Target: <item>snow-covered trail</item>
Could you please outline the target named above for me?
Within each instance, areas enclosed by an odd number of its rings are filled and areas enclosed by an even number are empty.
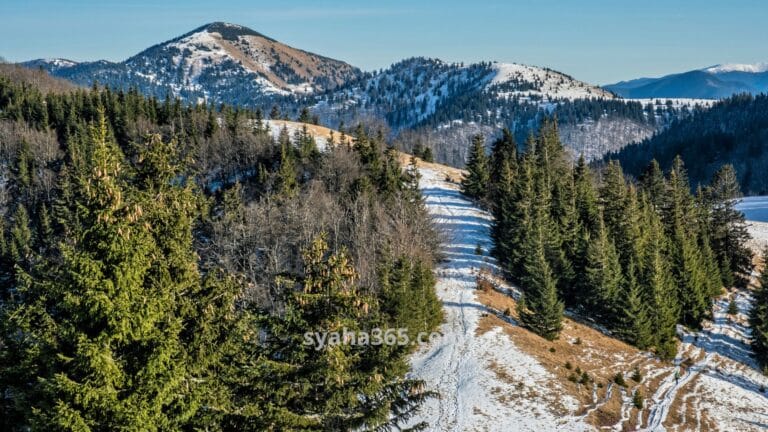
[[[547,410],[545,402],[536,397],[509,398],[510,395],[535,392],[554,378],[535,359],[520,351],[498,327],[478,335],[478,324],[483,314],[494,313],[476,299],[476,274],[482,268],[496,269],[495,261],[487,255],[491,244],[489,235],[490,215],[480,210],[462,196],[457,185],[445,181],[443,174],[434,170],[422,168],[421,188],[435,223],[445,236],[444,253],[447,259],[437,267],[437,293],[444,305],[445,321],[440,330],[444,337],[416,353],[412,359],[412,376],[424,380],[429,389],[439,392],[440,396],[427,402],[416,420],[429,422],[431,431],[496,430],[500,431],[585,430],[591,429],[575,417],[555,415]],[[561,404],[573,409],[577,407],[576,401],[561,395]],[[478,246],[482,247],[483,255],[475,254]],[[499,378],[500,373],[509,379]]]

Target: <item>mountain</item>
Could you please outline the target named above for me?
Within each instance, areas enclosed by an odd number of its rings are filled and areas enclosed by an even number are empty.
[[[357,119],[380,119],[398,135],[406,131],[410,141],[418,140],[432,149],[437,161],[462,167],[471,135],[481,133],[491,138],[499,134],[502,127],[509,127],[521,143],[544,116],[556,115],[561,125],[561,136],[576,156],[583,154],[589,159],[598,158],[606,152],[650,136],[677,114],[680,107],[662,106],[657,113],[639,102],[624,100],[603,89],[577,80],[566,74],[546,68],[510,63],[484,62],[473,64],[447,63],[440,60],[419,57],[401,61],[382,71],[367,74],[330,92],[305,96],[298,103],[312,107],[323,123],[334,127],[353,123]],[[421,135],[414,138],[411,131],[416,131]]]
[[[647,107],[644,102],[627,101],[604,89],[575,79],[567,74],[547,68],[511,63],[482,62],[473,64],[453,63],[421,57],[404,60],[377,72],[363,72],[349,64],[293,48],[245,27],[221,22],[206,25],[174,39],[154,46],[122,62],[101,61],[78,63],[65,59],[35,60],[24,63],[27,67],[43,69],[54,75],[84,86],[97,82],[117,89],[136,88],[142,93],[160,98],[170,95],[189,103],[223,103],[270,111],[273,106],[279,107],[280,117],[296,118],[305,106],[327,126],[336,127],[364,122],[375,122],[388,128],[394,139],[406,131],[417,131],[423,141],[431,141],[437,161],[463,167],[471,135],[481,133],[492,139],[506,126],[522,143],[544,116],[557,116],[561,126],[561,136],[574,155],[584,154],[589,160],[650,136],[682,113],[679,106]]]
[[[768,194],[768,178],[765,174],[768,170],[768,95],[763,94],[757,96],[739,95],[720,101],[707,110],[698,110],[690,117],[673,123],[670,127],[649,139],[637,144],[630,145],[616,153],[607,155],[605,159],[618,159],[628,174],[639,176],[652,158],[656,158],[663,168],[668,169],[676,155],[680,155],[686,164],[692,185],[708,183],[712,176],[723,164],[731,163],[736,169],[742,190],[745,194],[758,195]]]
[[[768,63],[756,64],[726,64],[713,66],[698,70],[664,76],[659,78],[642,78],[604,86],[605,89],[627,98],[685,98],[708,99],[720,99],[739,93],[745,93],[756,94],[768,91]]]
[[[137,87],[142,93],[163,97],[168,94],[193,102],[204,100],[242,105],[252,105],[257,101],[288,94],[311,93],[331,89],[357,77],[362,72],[349,64],[291,47],[243,26],[215,21],[174,39],[151,47],[124,61],[116,63],[105,61],[78,63],[63,59],[35,60],[24,63],[29,67],[41,67],[53,75],[67,79],[81,85],[89,85],[95,81],[116,88]]]

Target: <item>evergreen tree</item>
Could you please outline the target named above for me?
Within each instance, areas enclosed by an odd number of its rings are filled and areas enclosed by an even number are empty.
[[[524,248],[527,253],[524,263],[524,274],[522,281],[524,288],[524,294],[517,306],[521,323],[532,331],[548,340],[553,340],[557,338],[562,328],[562,320],[564,305],[558,298],[557,287],[557,281],[551,270],[545,251],[545,234],[544,229],[540,224],[528,238],[528,242]]]
[[[706,192],[706,197],[711,207],[711,215],[709,220],[711,245],[718,260],[725,286],[736,285],[740,287],[745,287],[748,281],[748,277],[752,270],[752,254],[746,244],[750,237],[746,226],[744,214],[734,208],[742,194],[733,165],[727,164],[716,172]]]
[[[412,417],[421,403],[432,394],[423,391],[423,383],[401,377],[409,366],[400,353],[410,347],[355,343],[340,340],[320,346],[306,343],[305,334],[335,332],[352,334],[386,324],[375,299],[358,291],[354,282],[357,275],[345,250],[330,253],[325,235],[321,235],[303,252],[304,276],[298,281],[282,279],[284,313],[278,314],[257,313],[256,323],[267,332],[262,341],[255,340],[250,351],[234,360],[245,363],[237,369],[248,373],[248,380],[235,382],[235,406],[243,407],[228,416],[228,421],[235,430],[385,430],[400,424]],[[388,284],[401,285],[397,277],[402,277],[403,288],[420,284],[425,273],[408,275],[410,269],[401,266],[394,276],[388,277]],[[396,299],[392,299],[387,311],[396,315],[408,306]],[[259,366],[250,369],[255,355]]]
[[[488,189],[490,180],[489,161],[486,153],[483,136],[479,134],[473,137],[467,164],[466,169],[468,172],[466,176],[462,181],[462,192],[469,197],[477,200],[484,201],[487,197]]]
[[[647,300],[643,295],[643,291],[638,281],[634,263],[630,263],[628,270],[623,280],[621,293],[619,299],[619,307],[615,319],[615,326],[617,330],[617,335],[640,349],[647,349],[652,343],[651,323],[649,317],[649,312],[647,308]]]
[[[644,286],[650,307],[651,328],[654,338],[653,342],[657,354],[664,359],[672,359],[676,354],[676,325],[679,312],[678,300],[675,286],[666,254],[668,248],[661,221],[657,213],[648,200],[643,198],[643,225],[647,231],[647,237],[642,254],[642,268],[640,282]]]
[[[587,306],[588,310],[595,311],[596,315],[607,321],[614,317],[614,307],[619,296],[623,281],[621,267],[618,254],[605,226],[602,222],[602,218],[598,218],[598,233],[594,239],[588,242],[585,270],[585,281],[588,291],[580,294],[583,298],[581,303]]]
[[[293,148],[290,144],[282,144],[281,147],[279,170],[277,174],[277,184],[276,191],[279,196],[288,198],[297,195],[299,185],[297,176],[298,167],[297,169]]]
[[[58,255],[18,274],[18,293],[5,305],[0,322],[4,341],[9,347],[0,356],[2,374],[0,381],[4,394],[13,395],[12,406],[6,406],[7,421],[21,429],[28,427],[43,430],[178,430],[188,424],[201,405],[214,403],[207,399],[215,382],[200,368],[216,361],[199,353],[215,356],[216,347],[193,344],[203,334],[211,334],[210,324],[200,321],[212,315],[226,328],[225,314],[212,312],[231,310],[233,305],[220,299],[233,297],[219,291],[210,303],[196,295],[201,291],[201,277],[197,269],[197,257],[192,248],[192,223],[199,211],[189,189],[169,182],[179,174],[162,162],[172,145],[142,156],[155,184],[141,193],[123,168],[123,161],[103,119],[91,129],[87,166],[75,180],[77,201],[70,204],[84,224],[72,227],[73,242],[60,241]]]

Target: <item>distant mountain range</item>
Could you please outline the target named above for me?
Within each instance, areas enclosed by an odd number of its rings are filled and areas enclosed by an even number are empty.
[[[724,98],[740,93],[760,94],[768,91],[768,62],[757,64],[724,64],[677,74],[673,74],[657,78],[642,78],[604,86],[605,89],[627,98],[678,98],[719,99]]]
[[[510,63],[483,62],[472,64],[448,63],[436,59],[412,58],[397,63],[382,71],[364,72],[350,64],[288,46],[248,28],[234,24],[215,22],[163,43],[153,46],[122,62],[97,61],[79,63],[64,59],[41,59],[22,63],[27,67],[43,69],[55,76],[87,87],[94,82],[118,89],[136,88],[142,93],[160,98],[170,95],[191,103],[223,103],[267,110],[278,106],[282,117],[295,118],[302,107],[309,107],[325,125],[332,127],[372,120],[385,122],[395,136],[404,131],[418,131],[424,144],[432,147],[440,162],[463,165],[471,133],[482,133],[491,138],[506,126],[522,141],[545,115],[557,115],[561,125],[561,136],[575,155],[582,154],[591,159],[648,137],[674,119],[693,109],[694,101],[651,105],[624,100],[606,89],[579,81],[566,74],[546,68]]]

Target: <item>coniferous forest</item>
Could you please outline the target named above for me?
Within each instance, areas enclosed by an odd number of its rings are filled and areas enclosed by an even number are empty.
[[[413,341],[417,332],[433,330],[442,321],[432,273],[437,239],[416,186],[417,171],[403,168],[378,132],[357,128],[353,146],[330,143],[327,151],[319,152],[312,136],[300,131],[292,136],[285,130],[274,140],[261,119],[261,113],[224,106],[183,106],[178,100],[146,98],[133,91],[74,89],[32,71],[0,77],[0,344],[0,421],[2,430],[377,430],[404,423],[424,399],[433,396],[420,382],[407,378],[409,345],[340,344],[321,350],[303,343],[305,332],[407,328]]]
[[[573,164],[559,141],[556,120],[544,121],[537,134],[527,139],[524,153],[518,154],[513,135],[507,131],[493,144],[490,156],[486,156],[481,137],[476,137],[467,166],[469,173],[463,184],[464,192],[489,208],[493,215],[492,236],[495,243],[494,253],[513,281],[519,283],[524,293],[518,304],[518,313],[522,324],[547,339],[557,338],[565,308],[591,320],[616,336],[642,349],[654,350],[661,358],[672,358],[676,353],[676,324],[699,329],[702,320],[711,316],[713,298],[722,293],[724,287],[745,286],[752,267],[752,254],[744,242],[749,238],[743,215],[732,207],[741,193],[733,166],[726,165],[716,172],[709,185],[692,192],[682,158],[675,159],[670,170],[664,174],[656,161],[651,161],[638,181],[629,181],[618,162],[611,161],[597,173],[582,159]]]

